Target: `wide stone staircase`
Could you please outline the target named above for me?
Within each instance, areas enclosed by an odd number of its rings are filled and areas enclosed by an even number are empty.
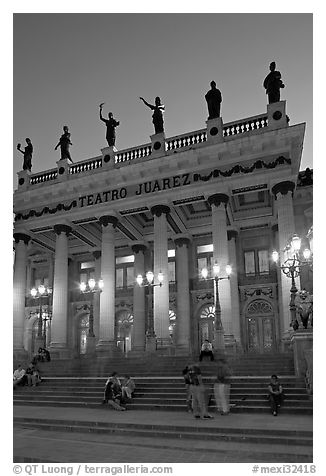
[[[121,376],[130,375],[134,378],[136,385],[135,397],[127,407],[136,410],[152,410],[185,411],[185,388],[182,376],[182,370],[189,362],[189,358],[174,356],[155,357],[150,359],[142,358],[91,358],[46,362],[38,364],[42,377],[42,383],[37,387],[18,387],[14,392],[14,404],[25,405],[73,407],[97,407],[102,403],[104,386],[107,376],[115,370]],[[294,376],[293,359],[292,354],[274,354],[272,355],[246,355],[230,358],[229,363],[232,369],[230,402],[232,413],[248,412],[253,413],[268,412],[267,387],[271,373],[276,373],[280,378],[285,391],[286,397],[282,412],[292,414],[312,414],[312,399],[306,392],[304,380]],[[206,397],[212,410],[215,406],[213,387],[216,362],[204,361],[200,363],[206,390]]]

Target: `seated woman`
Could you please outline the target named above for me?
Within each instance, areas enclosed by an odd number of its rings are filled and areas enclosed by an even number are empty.
[[[122,401],[131,401],[132,398],[134,394],[135,388],[135,384],[133,379],[128,375],[127,374],[121,384],[122,394]]]
[[[199,361],[202,361],[203,356],[208,355],[206,356],[210,356],[210,360],[213,361],[214,361],[213,347],[211,343],[210,343],[208,339],[205,339],[205,340],[202,345],[200,354],[199,359]]]
[[[108,405],[116,410],[122,411],[126,410],[126,408],[120,405],[121,395],[117,386],[111,376],[107,381],[105,385],[104,395],[104,399],[102,403],[105,404],[107,403]]]
[[[277,417],[278,409],[281,405],[282,404],[284,399],[284,395],[282,386],[279,381],[277,376],[274,373],[271,377],[271,381],[268,386],[269,395],[269,399],[271,407],[272,414]]]
[[[34,386],[38,385],[41,381],[41,379],[39,371],[37,367],[32,363],[30,363],[26,371],[27,381],[28,385],[30,386]]]

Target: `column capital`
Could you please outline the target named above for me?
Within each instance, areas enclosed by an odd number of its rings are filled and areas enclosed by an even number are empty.
[[[295,183],[291,181],[284,181],[277,184],[272,187],[272,193],[273,193],[275,198],[277,198],[277,194],[280,193],[283,195],[285,195],[289,192],[291,192],[293,197],[293,192],[295,188]]]
[[[144,253],[147,249],[147,246],[145,244],[137,243],[138,244],[133,244],[131,247],[132,251],[134,254],[138,254],[140,252]]]
[[[107,216],[102,216],[99,218],[99,222],[101,225],[102,226],[106,227],[109,225],[107,224],[112,224],[115,229],[117,225],[119,220],[118,219],[116,216],[110,215],[105,215]]]
[[[67,237],[69,234],[72,230],[73,229],[69,226],[64,224],[57,224],[52,228],[54,228],[54,232],[58,235],[62,234],[60,233],[65,233]]]
[[[274,224],[273,226],[272,224],[271,230],[274,232],[278,232],[278,227],[279,229],[278,224]]]
[[[97,250],[92,253],[95,260],[98,260],[101,256],[101,251],[99,250]]]
[[[158,217],[159,217],[163,214],[162,213],[166,214],[166,215],[170,213],[170,207],[169,207],[166,205],[154,205],[150,210],[152,214]]]
[[[185,246],[188,247],[191,241],[190,238],[184,236],[182,237],[178,237],[174,238],[174,242],[177,247],[182,247],[183,245],[187,245]]]
[[[207,200],[210,206],[213,205],[214,205],[217,207],[223,203],[225,207],[225,209],[227,205],[229,200],[229,196],[225,194],[221,193],[217,193],[208,197]]]
[[[29,242],[31,238],[29,235],[22,233],[14,233],[13,236],[16,244],[17,243],[20,241],[25,241],[23,242],[27,245]]]
[[[230,242],[233,238],[236,239],[238,235],[238,232],[235,230],[227,230],[227,237]]]

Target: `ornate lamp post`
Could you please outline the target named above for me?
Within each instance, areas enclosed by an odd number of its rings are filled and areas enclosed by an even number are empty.
[[[39,300],[39,308],[38,327],[38,331],[37,336],[35,340],[35,348],[43,347],[42,348],[46,345],[46,332],[45,327],[46,323],[44,321],[44,334],[43,331],[43,321],[48,320],[47,317],[45,320],[43,317],[42,298],[49,298],[52,294],[52,288],[46,287],[41,283],[36,290],[36,288],[32,288],[30,292],[33,298]]]
[[[158,283],[154,283],[154,274],[152,271],[148,271],[144,277],[140,274],[136,277],[137,285],[144,287],[148,287],[149,293],[148,318],[147,328],[146,335],[146,350],[155,351],[156,349],[156,337],[154,327],[153,302],[153,289],[156,285],[161,287],[163,285],[164,277],[162,272],[159,272],[157,276]]]
[[[224,270],[226,275],[220,276],[220,267],[217,262],[215,262],[209,276],[209,272],[207,268],[202,268],[201,273],[204,280],[208,279],[213,280],[214,284],[214,304],[215,312],[214,335],[214,346],[216,350],[224,352],[225,347],[224,338],[224,331],[221,316],[221,309],[219,295],[219,281],[221,280],[230,279],[230,275],[232,271],[232,267],[230,265],[226,265]]]
[[[101,293],[104,286],[103,280],[100,278],[97,282],[94,278],[90,278],[87,283],[83,282],[80,283],[80,290],[83,294],[87,294],[91,293],[91,296],[89,312],[89,327],[87,339],[86,352],[87,354],[95,352],[95,343],[94,324],[93,305],[94,297],[95,293]]]
[[[299,326],[296,316],[296,296],[298,291],[295,280],[301,274],[301,269],[308,266],[312,266],[312,254],[310,248],[305,248],[301,251],[301,239],[298,235],[294,234],[289,241],[284,250],[284,256],[285,260],[283,264],[279,264],[279,253],[274,250],[272,254],[273,261],[275,262],[285,275],[291,279],[290,300],[289,309],[290,307],[291,323],[291,327],[295,330],[297,330]]]

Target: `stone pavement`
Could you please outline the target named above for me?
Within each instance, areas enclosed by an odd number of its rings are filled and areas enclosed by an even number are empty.
[[[312,461],[312,450],[302,446],[274,444],[240,443],[229,441],[192,440],[179,438],[142,437],[123,435],[84,432],[80,433],[30,428],[22,422],[14,423],[14,462],[58,462],[65,463],[84,462],[156,463],[172,463],[267,462],[282,462]],[[96,421],[103,422],[139,424],[162,425],[205,428],[254,429],[267,429],[297,431],[312,431],[312,416],[281,415],[274,417],[269,414],[231,414],[227,416],[215,415],[213,420],[195,420],[192,415],[184,412],[136,411],[117,412],[101,406],[97,409],[13,406],[14,417],[22,417],[92,422]]]

